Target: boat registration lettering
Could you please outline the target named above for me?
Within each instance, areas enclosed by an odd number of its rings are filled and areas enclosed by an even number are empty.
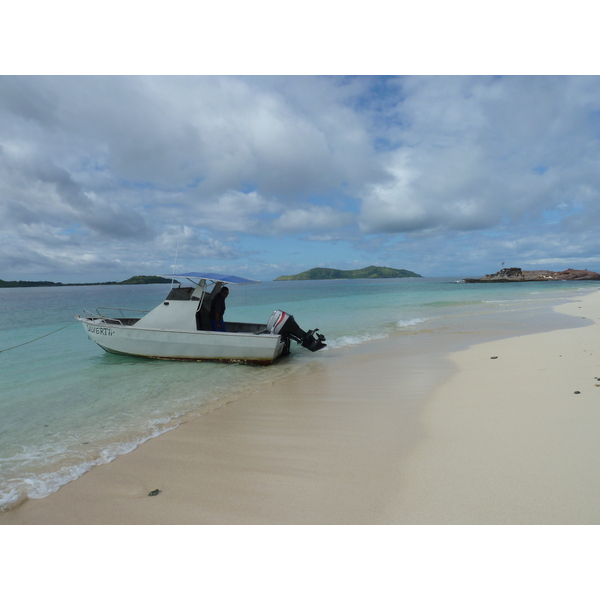
[[[90,325],[86,325],[88,332],[93,333],[99,335],[111,336],[114,334],[114,330],[112,329]]]

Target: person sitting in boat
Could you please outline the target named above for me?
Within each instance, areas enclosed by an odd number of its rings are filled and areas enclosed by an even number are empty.
[[[209,313],[209,317],[214,331],[220,331],[225,332],[226,330],[223,318],[225,310],[226,310],[225,301],[229,293],[229,289],[224,286],[214,298],[212,301]]]

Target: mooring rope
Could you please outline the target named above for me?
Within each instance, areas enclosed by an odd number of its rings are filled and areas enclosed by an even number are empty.
[[[77,323],[73,322],[66,325],[56,330],[31,340],[15,346],[1,350],[0,349],[0,353],[8,351],[28,344],[49,336]]]

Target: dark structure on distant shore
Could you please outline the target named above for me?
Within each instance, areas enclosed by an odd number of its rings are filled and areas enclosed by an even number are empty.
[[[600,274],[595,272],[586,270],[568,269],[558,272],[546,270],[523,271],[519,268],[504,268],[494,274],[489,274],[479,279],[464,279],[464,283],[483,283],[524,282],[555,281],[568,280],[600,280]]]

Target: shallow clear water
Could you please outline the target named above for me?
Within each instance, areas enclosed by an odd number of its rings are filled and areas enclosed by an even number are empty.
[[[236,364],[200,363],[148,360],[107,354],[89,339],[72,315],[101,306],[150,310],[166,298],[170,285],[102,286],[0,289],[0,506],[7,510],[26,497],[42,498],[88,470],[136,447],[139,443],[176,426],[180,422],[211,409],[235,395],[314,361],[330,360],[375,339],[406,340],[405,336],[438,335],[445,333],[485,329],[489,333],[508,334],[555,326],[541,318],[551,307],[598,288],[595,282],[568,282],[504,284],[456,284],[453,279],[414,278],[410,279],[286,282],[270,282],[256,285],[232,286],[227,303],[227,320],[265,322],[275,308],[293,314],[300,327],[306,330],[318,327],[327,338],[328,348],[313,354],[293,343],[292,355],[267,368]],[[14,347],[39,337],[36,342]]]

